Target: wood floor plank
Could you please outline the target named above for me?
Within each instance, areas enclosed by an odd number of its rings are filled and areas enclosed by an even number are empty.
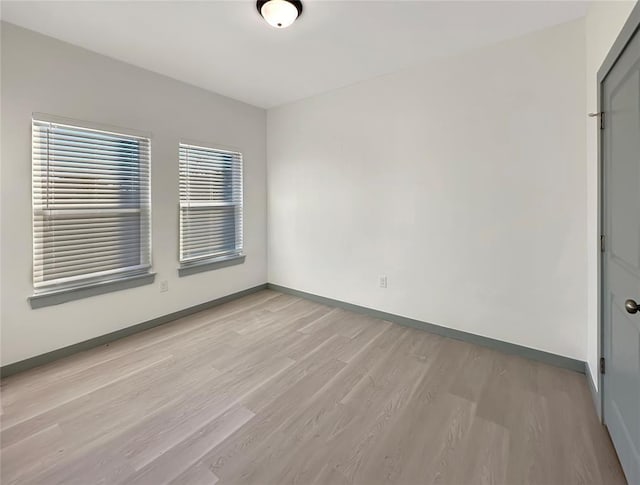
[[[6,426],[2,431],[2,446],[8,446],[26,438],[44,428],[57,424],[66,419],[77,419],[85,413],[97,413],[104,416],[104,408],[117,407],[119,403],[125,405],[146,389],[151,389],[155,383],[162,382],[175,366],[175,360],[170,355],[158,361],[155,366],[147,368],[132,376],[125,381],[121,380],[87,394],[83,394],[75,399],[34,416],[24,416],[21,412],[15,415],[5,414],[3,421]]]
[[[197,465],[186,470],[180,475],[171,481],[169,485],[214,485],[219,482],[219,478],[214,475],[206,466]]]
[[[140,468],[136,468],[136,473],[127,479],[127,483],[138,484],[162,483],[179,477],[191,468],[202,469],[209,469],[203,466],[195,466],[205,454],[220,443],[256,415],[240,405],[229,410],[215,419],[206,423],[199,429],[183,440],[175,443],[164,453]]]
[[[385,365],[385,360],[404,353],[412,344],[408,331],[396,327],[379,342],[377,349],[384,351],[361,357],[361,367],[345,368],[330,385],[331,393],[316,393],[316,399],[279,427],[276,435],[258,450],[251,472],[240,477],[242,483],[256,483],[263,479],[268,483],[311,483],[322,464],[327,462],[338,448],[343,453],[356,449],[356,456],[361,456],[358,450],[367,446],[378,429],[382,428],[402,405],[403,397],[409,394],[412,387],[412,372],[406,371],[401,379],[394,379],[394,366]],[[359,397],[363,401],[348,407],[340,401],[354,388],[353,383],[364,382]],[[365,402],[380,404],[377,399],[384,401],[384,406],[366,406]],[[377,380],[378,385],[369,386],[371,380]],[[367,430],[364,441],[362,433],[363,428]],[[331,423],[340,423],[337,429]],[[369,372],[357,372],[366,368]],[[391,388],[399,390],[390,393]]]
[[[281,396],[228,439],[203,458],[203,462],[209,465],[215,474],[223,480],[233,475],[234,480],[243,481],[248,480],[254,469],[246,469],[245,460],[255,461],[265,458],[264,445],[276,444],[268,438],[277,434],[278,430],[285,425],[296,413],[300,412],[323,387],[345,364],[336,360],[330,360],[322,365],[303,380],[292,387],[286,395]]]
[[[314,373],[318,368],[332,360],[336,360],[336,357],[350,341],[348,338],[336,335],[328,339],[311,353],[281,374],[268,386],[264,386],[256,390],[246,397],[242,402],[246,407],[255,413],[259,413],[281,396],[287,394],[296,385],[306,378]]]
[[[82,396],[86,395],[108,386],[127,379],[133,375],[155,366],[166,358],[158,358],[157,354],[150,354],[143,356],[136,356],[133,363],[128,362],[123,364],[110,363],[106,366],[96,366],[96,372],[82,374],[77,378],[69,378],[65,380],[66,386],[58,386],[32,393],[24,398],[5,405],[5,413],[13,418],[3,420],[4,426],[10,426],[16,422],[40,415],[47,411],[71,402]]]
[[[448,470],[460,465],[458,449],[464,445],[474,417],[475,404],[469,401],[449,393],[439,393],[434,396],[422,390],[418,393],[419,398],[412,405],[412,414],[421,426],[414,426],[406,442],[410,444],[406,449],[407,457],[403,458],[402,466],[397,466],[393,476],[393,483],[451,483],[446,480]],[[468,477],[464,480],[474,484],[477,477]],[[421,401],[422,405],[418,406]]]
[[[624,484],[624,478],[605,428],[597,421],[584,375],[295,297],[265,290],[179,320],[2,380],[0,480],[3,484],[154,485],[164,484],[332,484],[509,484]]]
[[[40,431],[19,442],[7,447],[2,450],[2,474],[3,482],[12,483],[29,471],[41,467],[46,468],[57,461],[57,457],[64,445],[64,437],[60,426],[55,424]],[[38,458],[34,462],[34,456]]]
[[[480,485],[496,485],[508,483],[506,479],[509,456],[510,434],[507,428],[475,416],[470,428],[464,444],[458,448],[457,459],[452,460],[449,470],[449,478],[443,477],[441,482],[456,483],[462,483],[470,477],[474,477],[474,482]]]
[[[174,444],[183,440],[239,402],[247,395],[259,388],[270,385],[270,381],[293,364],[282,358],[269,358],[250,372],[239,374],[230,373],[212,380],[208,386],[204,381],[201,387],[184,395],[184,398],[173,403],[169,409],[162,413],[156,413],[153,418],[144,420],[141,427],[126,437],[126,457],[135,468],[139,469],[168,451]]]

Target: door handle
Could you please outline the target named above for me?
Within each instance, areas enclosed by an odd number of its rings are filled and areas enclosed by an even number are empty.
[[[628,299],[625,303],[625,308],[627,312],[631,314],[636,314],[639,310],[640,312],[640,307],[637,302],[632,299]]]

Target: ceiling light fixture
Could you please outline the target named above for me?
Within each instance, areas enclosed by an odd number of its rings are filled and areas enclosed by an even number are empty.
[[[278,28],[285,28],[291,25],[300,15],[303,9],[302,2],[298,0],[257,0],[256,5],[257,9],[263,18],[272,26]]]

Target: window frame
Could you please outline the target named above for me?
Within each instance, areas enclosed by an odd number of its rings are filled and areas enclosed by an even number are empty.
[[[244,263],[246,258],[245,249],[244,226],[244,154],[243,150],[237,147],[215,143],[207,143],[190,139],[180,138],[178,145],[178,251],[178,273],[180,277],[207,271],[219,269]],[[227,152],[239,156],[240,163],[239,168],[240,181],[239,188],[239,201],[236,205],[232,203],[228,206],[240,207],[240,215],[235,217],[234,227],[240,226],[239,232],[241,240],[240,248],[229,252],[187,260],[183,260],[182,256],[183,234],[183,209],[189,205],[183,205],[180,192],[181,182],[180,172],[181,168],[181,161],[180,152],[183,147],[187,148],[191,147],[199,150],[210,151]],[[196,203],[201,207],[212,207],[216,204]]]
[[[32,241],[32,282],[33,294],[27,299],[33,309],[62,303],[95,295],[153,283],[154,279],[152,251],[152,208],[151,204],[152,162],[152,134],[142,131],[41,113],[32,113],[31,122],[31,138],[32,142],[31,159],[31,219]],[[34,149],[34,142],[36,134],[34,127],[36,123],[48,123],[83,130],[101,132],[112,135],[145,140],[148,149],[146,193],[137,198],[141,206],[134,211],[144,215],[144,223],[140,221],[140,228],[146,228],[147,235],[141,239],[140,251],[148,254],[148,262],[128,271],[116,268],[102,272],[87,273],[89,276],[79,275],[63,278],[48,284],[44,281],[36,281],[36,243],[39,239],[36,235],[36,224],[39,217],[44,217],[57,211],[71,215],[75,209],[43,209],[36,201],[35,178],[42,165],[41,158],[37,158]],[[111,209],[97,209],[93,211],[88,208],[77,208],[84,214],[107,214]],[[124,209],[113,209],[114,213],[118,212],[123,213]]]

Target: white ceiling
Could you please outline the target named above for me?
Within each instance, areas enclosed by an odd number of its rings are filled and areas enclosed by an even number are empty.
[[[489,2],[479,1],[342,1],[304,0],[304,13],[289,29],[279,30],[270,27],[259,15],[252,0],[197,2],[187,1],[25,2],[1,1],[1,15],[4,20],[127,62],[257,106],[268,108],[422,63],[434,57],[444,56],[518,36],[584,16],[587,3],[580,1]]]

